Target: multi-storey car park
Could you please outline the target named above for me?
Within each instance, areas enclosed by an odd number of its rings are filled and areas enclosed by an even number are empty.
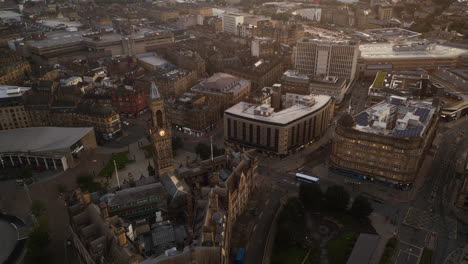
[[[429,70],[434,70],[440,67],[454,68],[462,64],[466,64],[468,59],[468,49],[442,44],[433,43],[426,41],[416,41],[399,44],[386,42],[387,43],[380,43],[362,44],[359,46],[360,54],[358,61],[358,70],[361,75],[368,76],[373,76],[380,71],[404,71],[420,69]]]

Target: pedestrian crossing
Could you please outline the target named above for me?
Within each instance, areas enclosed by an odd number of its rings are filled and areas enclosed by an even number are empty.
[[[298,186],[301,184],[299,182],[287,180],[286,179],[282,179],[282,181],[285,181],[283,182],[293,185]]]
[[[449,238],[453,239],[457,239],[457,223],[456,219],[449,217],[444,217],[438,214],[434,214],[430,212],[422,210],[412,207],[410,207],[403,222],[405,224],[412,227],[425,230],[431,232],[435,232],[439,233],[442,232],[446,234]]]

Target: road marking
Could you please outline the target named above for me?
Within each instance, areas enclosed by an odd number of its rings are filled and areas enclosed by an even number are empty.
[[[263,214],[263,211],[262,211],[259,216],[259,220],[262,216]]]
[[[268,199],[265,204],[266,205],[269,203],[270,199]]]

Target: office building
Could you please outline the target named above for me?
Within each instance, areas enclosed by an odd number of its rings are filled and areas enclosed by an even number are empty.
[[[270,104],[253,104],[241,102],[226,110],[224,117],[224,136],[226,144],[237,149],[250,148],[254,148],[261,152],[278,157],[283,157],[319,139],[326,131],[333,117],[334,101],[330,96],[322,95],[309,95],[287,94],[281,99],[280,93],[274,92],[273,91]]]
[[[393,14],[393,6],[391,5],[380,5],[378,8],[378,19],[381,20],[388,20],[392,18]]]
[[[338,122],[330,156],[332,167],[340,173],[356,178],[376,180],[396,184],[403,188],[407,188],[414,182],[427,151],[431,144],[435,133],[438,120],[438,108],[427,102],[407,99],[403,97],[392,96],[386,100],[373,106],[354,116],[348,114],[342,117]]]
[[[225,13],[222,18],[223,24],[223,32],[232,34],[237,35],[238,29],[237,30],[238,26],[239,25],[244,23],[244,16],[232,13]]]
[[[309,74],[313,76],[334,76],[345,79],[349,82],[354,80],[357,68],[357,62],[359,51],[357,42],[349,41],[310,40],[305,38],[297,42],[295,54],[295,68],[301,73]]]
[[[306,74],[302,74],[300,73],[296,70],[286,70],[281,77],[280,81],[281,85],[281,92],[283,96],[287,93],[299,94],[304,95],[310,94],[310,81],[311,81],[310,77]]]
[[[344,97],[348,87],[347,83],[345,79],[334,76],[325,76],[322,78],[315,78],[310,81],[310,93],[315,94],[328,95],[334,98],[336,104],[340,104]]]

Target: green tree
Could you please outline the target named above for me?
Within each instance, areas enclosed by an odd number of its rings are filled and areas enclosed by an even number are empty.
[[[211,156],[211,146],[207,144],[201,142],[196,145],[195,150],[196,154],[200,156],[202,160],[205,160],[210,158]],[[218,148],[215,144],[213,147],[213,153],[214,157],[222,155],[226,152],[225,151],[223,148]]]
[[[301,183],[299,190],[299,198],[304,206],[308,209],[313,210],[320,210],[321,208],[323,197],[323,193],[320,187],[317,183]]]
[[[38,218],[38,224],[34,227],[29,235],[27,242],[27,252],[25,258],[27,264],[46,264],[51,263],[51,256],[47,248],[49,244],[50,240],[47,225],[47,218]]]
[[[196,154],[197,154],[204,160],[209,158],[211,154],[211,150],[209,145],[200,142],[196,145],[195,150]]]
[[[32,177],[32,170],[29,168],[19,168],[16,173],[16,177],[19,179],[28,179]]]
[[[93,176],[88,174],[81,174],[76,178],[76,182],[79,187],[84,191],[93,192],[99,191],[101,190],[101,186],[99,182],[95,182]]]
[[[355,198],[350,211],[353,216],[360,218],[365,218],[369,216],[372,213],[373,209],[371,204],[367,198],[363,196],[360,195]]]
[[[44,203],[40,200],[33,200],[32,203],[31,207],[32,213],[34,216],[39,217],[43,215],[45,213],[46,209]]]
[[[325,194],[325,201],[328,209],[336,211],[345,211],[349,202],[350,196],[348,192],[344,189],[344,187],[337,185],[333,185],[335,186],[330,186],[327,190]]]
[[[176,150],[183,147],[184,144],[182,138],[181,138],[178,136],[172,138],[172,149],[175,150]]]
[[[303,217],[303,207],[300,200],[296,198],[291,199],[285,204],[278,217],[277,241],[281,246],[290,247],[294,246],[299,245],[304,242]]]

